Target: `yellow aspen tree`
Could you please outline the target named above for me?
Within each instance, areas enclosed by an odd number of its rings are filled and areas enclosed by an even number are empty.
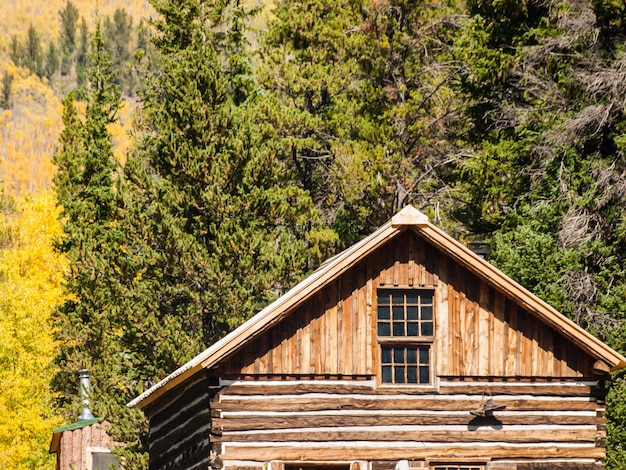
[[[49,382],[53,373],[51,363],[55,350],[50,320],[51,310],[63,300],[62,276],[66,268],[65,259],[53,249],[53,240],[60,235],[61,230],[52,190],[32,195],[13,204],[0,196],[0,469],[54,469],[54,457],[48,454],[48,448],[54,427],[60,425],[60,418],[55,416]]]

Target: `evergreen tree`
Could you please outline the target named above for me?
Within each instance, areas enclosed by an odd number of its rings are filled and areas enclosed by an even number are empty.
[[[65,128],[61,135],[61,146],[53,158],[59,169],[55,177],[58,203],[62,207],[63,233],[57,243],[59,250],[68,257],[70,268],[66,281],[69,298],[58,310],[55,317],[55,330],[61,349],[57,359],[59,370],[54,382],[60,401],[70,420],[75,420],[79,407],[75,401],[78,397],[76,389],[76,372],[82,368],[91,369],[95,384],[94,411],[103,414],[108,384],[119,379],[116,361],[121,351],[115,346],[119,329],[115,322],[119,318],[114,314],[116,310],[114,284],[121,232],[118,227],[118,164],[112,152],[112,139],[106,127],[115,121],[119,105],[120,93],[112,78],[111,64],[107,54],[101,28],[98,23],[89,56],[88,81],[89,87],[81,91],[86,102],[85,115],[81,116],[74,105],[75,92],[70,93],[64,101],[63,117]]]
[[[58,73],[60,64],[58,52],[57,48],[52,40],[48,46],[46,55],[44,71],[44,75],[50,80]]]
[[[11,97],[14,78],[13,74],[7,70],[2,74],[2,79],[0,83],[2,86],[0,96],[0,108],[6,109],[10,109],[11,105]]]
[[[23,48],[19,41],[18,37],[16,35],[12,35],[10,45],[10,57],[13,62],[16,66],[22,66],[24,62],[24,53]]]
[[[460,91],[465,94],[468,128],[465,147],[473,149],[459,167],[459,193],[465,200],[457,215],[474,235],[493,238],[494,246],[492,261],[507,273],[618,350],[626,351],[626,310],[619,300],[626,293],[624,210],[626,206],[625,151],[623,136],[625,106],[621,90],[623,83],[624,35],[614,34],[622,27],[619,18],[624,14],[620,2],[602,1],[563,1],[550,3],[533,0],[525,2],[468,1],[470,16],[457,41],[455,56],[465,67],[459,78]],[[617,381],[610,400],[609,418],[613,432],[609,440],[607,464],[609,468],[622,468],[624,464],[620,451],[624,437],[620,433],[618,406],[624,387]]]
[[[87,76],[87,67],[89,44],[89,34],[87,25],[85,19],[81,17],[80,34],[80,39],[78,49],[76,55],[76,66],[77,84],[79,88],[86,86]]]
[[[309,190],[330,224],[337,230],[343,243],[349,245],[374,229],[409,202],[436,215],[437,206],[447,204],[444,191],[450,147],[445,141],[450,121],[456,116],[450,86],[453,69],[443,64],[454,27],[451,21],[451,2],[408,2],[344,1],[306,0],[302,2],[284,1],[278,3],[264,43],[266,70],[264,83],[274,94],[266,112],[277,131],[284,161],[292,163],[304,187]]]
[[[117,82],[124,91],[129,95],[134,94],[134,87],[131,64],[131,33],[133,32],[132,19],[123,8],[115,10],[112,21],[108,16],[106,19],[105,28],[108,46],[110,51]]]
[[[43,74],[43,59],[41,47],[41,40],[37,31],[32,24],[28,27],[26,47],[26,64],[25,64],[32,74],[36,74],[41,77]]]
[[[61,22],[61,73],[64,75],[70,74],[73,57],[76,49],[76,40],[77,24],[79,17],[79,12],[75,5],[70,1],[68,0],[63,9],[59,10],[59,14]]]

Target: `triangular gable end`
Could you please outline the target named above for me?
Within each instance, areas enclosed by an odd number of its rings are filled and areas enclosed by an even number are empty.
[[[327,261],[310,276],[242,325],[130,403],[129,406],[138,405],[143,408],[167,391],[202,369],[213,367],[280,321],[289,313],[309,299],[347,270],[354,266],[375,250],[409,229],[444,254],[475,275],[481,278],[560,334],[564,336],[593,357],[605,362],[612,370],[626,366],[626,359],[510,279],[490,264],[428,222],[427,217],[412,206],[407,206],[373,234]]]

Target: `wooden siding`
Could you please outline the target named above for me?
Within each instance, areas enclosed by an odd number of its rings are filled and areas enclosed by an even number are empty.
[[[220,429],[221,457],[227,468],[238,466],[229,462],[380,460],[396,461],[400,459],[431,460],[488,458],[491,462],[519,460],[527,461],[524,468],[535,468],[532,459],[580,459],[593,462],[604,457],[605,422],[603,409],[595,400],[596,383],[590,382],[566,381],[557,382],[463,383],[459,381],[444,381],[439,392],[396,391],[378,388],[375,381],[245,381],[225,382],[223,389],[212,399],[213,426]],[[485,385],[498,403],[506,405],[506,410],[496,413],[495,419],[476,418],[468,412],[478,407],[484,397]]]
[[[583,377],[591,374],[594,359],[502,294],[434,248],[409,230],[383,246],[333,281],[277,324],[222,362],[219,374],[223,376],[278,374],[296,375],[369,376],[378,374],[378,345],[376,337],[376,290],[380,287],[421,287],[434,289],[436,327],[434,357],[435,376],[537,377]]]
[[[152,404],[146,411],[150,419],[149,457],[149,470],[184,470],[205,469],[210,465],[211,449],[211,421],[209,405],[209,381],[204,370],[183,384],[171,391],[166,400],[159,400]]]
[[[61,470],[82,469],[87,468],[87,448],[92,447],[101,447],[110,448],[115,444],[105,430],[106,423],[98,423],[74,430],[64,431],[60,439],[57,457],[56,469]]]

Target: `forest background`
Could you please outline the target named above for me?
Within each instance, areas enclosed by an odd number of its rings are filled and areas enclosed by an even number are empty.
[[[428,214],[431,220],[463,242],[482,240],[491,242],[491,262],[617,350],[626,353],[625,295],[626,219],[626,7],[621,0],[307,0],[259,5],[232,1],[162,0],[128,2],[6,1],[0,7],[0,283],[0,459],[1,468],[54,468],[47,451],[53,427],[75,421],[79,411],[76,372],[87,367],[94,375],[94,412],[114,423],[110,432],[127,447],[117,450],[130,468],[145,468],[146,426],[140,413],[123,405],[261,308],[329,256],[365,236],[409,202]],[[626,388],[619,374],[610,382],[607,468],[626,467]]]

